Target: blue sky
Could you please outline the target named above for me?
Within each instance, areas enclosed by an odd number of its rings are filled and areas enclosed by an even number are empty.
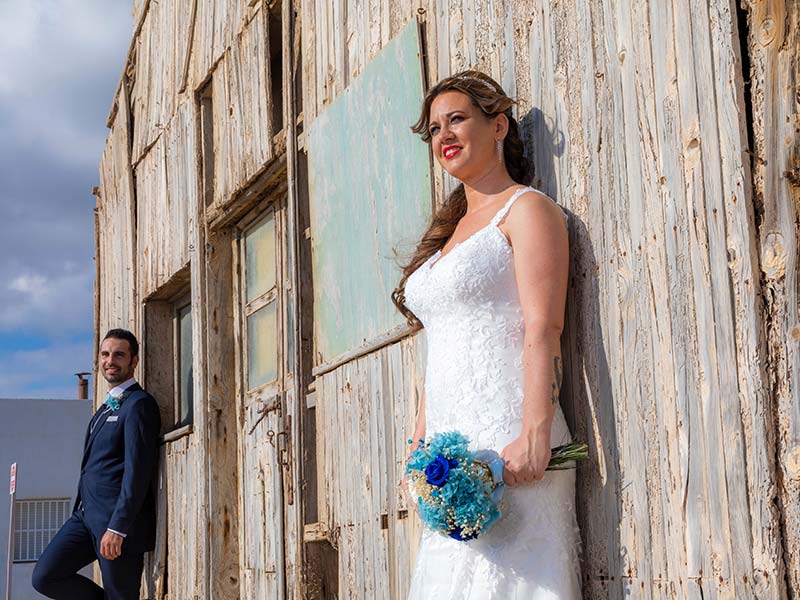
[[[0,205],[0,397],[65,398],[76,397],[76,371],[91,371],[93,362],[94,198],[90,192],[99,180],[98,165],[108,132],[105,123],[133,29],[130,0],[0,0]]]

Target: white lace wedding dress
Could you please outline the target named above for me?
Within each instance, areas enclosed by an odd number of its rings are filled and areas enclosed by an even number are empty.
[[[405,289],[405,303],[424,324],[428,347],[425,385],[426,397],[426,436],[455,429],[469,436],[472,450],[491,449],[499,452],[520,434],[522,420],[524,323],[515,279],[512,248],[498,226],[516,199],[530,187],[517,190],[489,224],[442,256],[439,250],[408,278]],[[486,534],[470,542],[461,542],[427,530],[423,532],[409,595],[409,600],[556,600],[580,599],[579,538],[574,509],[575,471],[548,471],[543,480],[524,486],[506,488],[501,506],[502,516]],[[570,434],[559,405],[551,428],[551,447],[570,442]]]

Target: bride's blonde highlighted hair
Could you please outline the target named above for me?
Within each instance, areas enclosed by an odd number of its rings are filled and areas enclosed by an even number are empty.
[[[496,81],[480,71],[468,70],[443,79],[430,89],[424,99],[420,117],[411,129],[429,143],[431,136],[428,130],[431,104],[436,97],[447,91],[458,91],[468,96],[474,106],[480,109],[487,120],[503,113],[508,118],[509,126],[503,145],[503,155],[509,175],[516,183],[527,184],[530,179],[530,171],[519,132],[519,126],[512,113],[514,102]],[[405,285],[409,276],[437,251],[441,249],[452,235],[458,223],[467,211],[466,197],[463,184],[459,184],[450,194],[442,206],[435,210],[428,227],[409,262],[403,268],[402,277],[391,296],[392,300],[414,331],[421,329],[423,325],[405,304]]]

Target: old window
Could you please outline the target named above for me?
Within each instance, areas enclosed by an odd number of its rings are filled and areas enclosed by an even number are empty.
[[[44,499],[25,499],[16,501],[15,516],[14,562],[30,562],[38,560],[43,551],[70,515],[70,498],[46,498]]]
[[[268,12],[269,60],[270,94],[272,111],[271,116],[271,130],[274,135],[284,128],[283,106],[283,58],[282,13],[282,2],[272,2]]]
[[[191,305],[188,301],[177,304],[174,321],[174,331],[175,347],[174,351],[176,383],[175,406],[176,421],[175,426],[182,427],[192,423],[193,415],[193,371],[192,316]]]
[[[145,302],[144,337],[142,356],[143,364],[144,386],[158,402],[161,414],[162,432],[167,442],[192,432],[194,395],[193,346],[193,313],[190,292],[190,271],[188,266],[179,272]]]
[[[244,231],[242,260],[243,264],[243,312],[246,343],[244,352],[247,388],[250,391],[275,381],[278,375],[278,297],[276,253],[276,227],[274,209],[267,213]]]

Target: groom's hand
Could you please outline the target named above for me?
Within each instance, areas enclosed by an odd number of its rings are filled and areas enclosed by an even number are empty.
[[[113,560],[120,556],[123,541],[123,537],[111,531],[107,530],[101,540],[100,549],[100,553],[102,557],[108,560]]]

